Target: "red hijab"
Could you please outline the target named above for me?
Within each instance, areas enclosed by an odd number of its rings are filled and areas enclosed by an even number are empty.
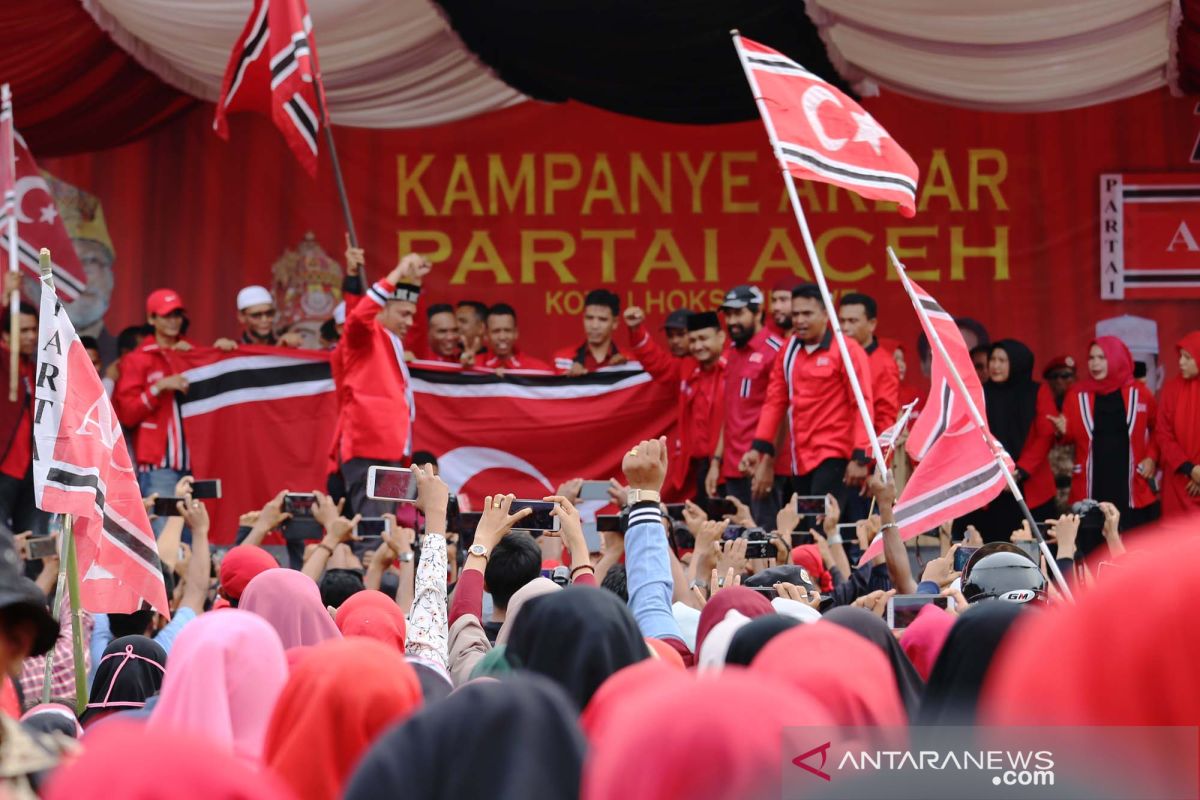
[[[403,653],[405,649],[406,623],[404,614],[393,598],[377,590],[364,590],[354,594],[342,603],[337,612],[335,622],[344,637],[356,636],[372,638],[390,646]]]
[[[100,794],[115,798],[137,798],[141,800],[172,800],[184,795],[212,800],[292,800],[292,793],[268,771],[257,769],[245,761],[223,750],[208,738],[185,734],[173,729],[148,731],[145,725],[114,719],[89,731],[86,745],[81,754],[54,772],[42,795],[45,800],[75,800]]]
[[[704,641],[715,626],[722,621],[730,610],[736,610],[750,619],[767,614],[775,613],[770,601],[758,593],[749,588],[741,586],[734,586],[720,589],[704,607],[700,616],[697,629],[695,652],[698,659]]]
[[[274,773],[289,786],[300,800],[334,800],[339,797],[361,756],[386,728],[409,716],[422,705],[422,692],[417,675],[398,650],[366,638],[331,639],[313,647],[291,674],[276,705],[267,734],[264,759]]]
[[[1088,392],[1098,395],[1108,394],[1125,388],[1134,382],[1133,361],[1130,351],[1123,341],[1114,336],[1101,336],[1091,342],[1088,349],[1093,345],[1101,347],[1107,360],[1108,369],[1105,378],[1098,380],[1087,374],[1072,387],[1079,392]]]
[[[751,674],[741,667],[732,666],[715,674],[678,676],[670,683],[654,683],[654,691],[630,694],[592,738],[583,778],[583,800],[675,800],[679,798],[701,798],[705,800],[741,800],[753,797],[780,797],[780,756],[785,746],[784,726],[831,726],[834,720],[813,694],[792,688],[769,677]]]
[[[955,617],[934,605],[930,604],[921,609],[916,618],[904,631],[899,641],[902,648],[924,681],[928,681],[936,661],[955,621]]]
[[[839,726],[906,726],[908,719],[890,663],[879,647],[853,631],[833,623],[822,621],[813,624],[796,626],[774,637],[754,659],[750,668],[754,672],[773,676],[800,691],[820,686],[819,696]]]
[[[221,561],[219,572],[220,592],[228,600],[238,601],[250,580],[266,570],[280,567],[277,561],[266,551],[254,545],[238,545],[227,551]]]
[[[791,562],[806,569],[813,578],[817,581],[819,590],[823,593],[832,592],[834,587],[832,575],[825,566],[818,545],[812,544],[797,546],[791,550]]]
[[[691,680],[691,675],[684,670],[674,668],[663,660],[651,658],[618,670],[602,683],[590,700],[580,716],[580,726],[589,740],[596,738],[615,714],[643,693],[674,684]]]

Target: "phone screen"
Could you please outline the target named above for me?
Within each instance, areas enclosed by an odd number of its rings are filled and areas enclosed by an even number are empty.
[[[727,514],[733,514],[737,513],[736,507],[731,500],[724,498],[719,498],[711,497],[707,499],[707,512],[710,518],[716,520],[720,520]]]
[[[157,516],[161,517],[172,516],[181,516],[176,505],[184,498],[172,497],[160,497],[155,499],[153,506],[153,513]]]
[[[551,514],[556,504],[550,501],[530,500],[514,500],[510,507],[510,514],[515,514],[528,507],[533,512],[515,524],[514,528],[520,530],[559,531],[559,519]]]
[[[802,514],[824,515],[826,508],[826,496],[797,496],[797,511]]]
[[[815,543],[815,539],[812,533],[806,532],[793,532],[791,535],[791,547],[796,547]]]
[[[380,538],[384,532],[388,532],[388,528],[389,520],[381,517],[368,517],[360,520],[357,526],[356,532],[359,538]]]
[[[599,532],[621,532],[621,520],[620,515],[596,515],[596,530]]]
[[[671,503],[669,504],[665,504],[667,515],[670,519],[680,522],[685,522],[684,513],[685,504],[681,503]]]
[[[28,543],[29,555],[30,559],[35,560],[47,558],[55,555],[57,551],[55,541],[53,537],[48,536],[39,538],[29,538]]]
[[[204,480],[193,480],[191,487],[191,494],[194,499],[221,499],[221,479],[206,479]]]
[[[582,483],[578,497],[579,501],[597,501],[609,499],[608,490],[610,484],[606,481],[601,481],[589,480]]]
[[[979,549],[975,547],[964,547],[960,546],[956,551],[954,561],[953,570],[960,573],[965,567],[969,559]]]
[[[293,519],[311,519],[313,515],[312,512],[315,501],[315,495],[311,493],[290,493],[285,495],[282,510],[286,513],[290,513]]]
[[[399,502],[415,502],[416,494],[416,484],[411,471],[406,468],[402,468],[373,465],[368,470],[368,498],[380,500],[387,500]]]
[[[950,608],[951,597],[936,595],[914,594],[916,595],[896,595],[889,599],[887,610],[887,621],[890,628],[895,629],[902,629],[908,627],[914,620],[924,606],[929,605],[935,605],[945,610]]]
[[[1035,564],[1040,564],[1040,549],[1037,541],[1021,540],[1012,543],[1022,550]]]

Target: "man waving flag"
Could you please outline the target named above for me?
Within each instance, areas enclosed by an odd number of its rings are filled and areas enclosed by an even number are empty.
[[[228,139],[227,113],[238,111],[252,111],[270,116],[297,158],[310,174],[315,176],[317,168],[318,136],[321,124],[329,124],[324,107],[316,47],[312,35],[312,22],[303,0],[255,0],[253,10],[242,34],[235,45],[224,77],[221,95],[217,103],[214,128],[222,138]]]
[[[86,610],[94,612],[132,613],[147,602],[163,616],[170,616],[158,553],[119,421],[99,377],[55,293],[53,282],[44,277],[41,295],[35,396],[33,468],[36,506],[46,512],[75,514],[74,530],[80,574],[80,601]]]

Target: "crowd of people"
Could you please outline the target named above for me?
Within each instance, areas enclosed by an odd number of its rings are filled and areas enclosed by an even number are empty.
[[[335,441],[314,443],[313,460],[329,464],[329,484],[313,492],[311,535],[290,538],[284,553],[267,537],[293,523],[286,490],[244,515],[233,548],[210,546],[210,500],[196,499],[178,399],[190,386],[171,353],[190,348],[185,302],[169,288],[150,294],[142,338],[123,342],[120,360],[103,365],[150,511],[155,497],[180,497],[174,513],[153,520],[172,613],[81,614],[85,649],[74,651],[68,603],[52,614],[59,558],[31,550],[55,526],[31,504],[32,386],[37,310],[21,307],[19,343],[0,332],[0,346],[20,349],[24,372],[17,401],[0,401],[9,441],[0,464],[0,646],[10,675],[0,694],[0,784],[12,797],[76,798],[102,790],[116,797],[309,798],[441,797],[744,798],[781,796],[784,728],[974,724],[1197,724],[1200,714],[1191,686],[1192,616],[1177,614],[1190,584],[1168,566],[1200,553],[1194,530],[1200,510],[1200,331],[1179,342],[1179,372],[1157,396],[1135,376],[1130,350],[1116,337],[1097,337],[1078,381],[1072,357],[1056,357],[1037,383],[1032,351],[1014,339],[986,342],[984,388],[988,425],[1014,459],[1018,481],[1052,551],[1033,553],[1034,534],[1013,494],[929,533],[923,557],[901,540],[894,514],[905,471],[874,465],[847,371],[857,374],[876,430],[888,429],[916,398],[904,347],[877,334],[879,307],[867,294],[843,294],[837,308],[851,363],[843,360],[817,287],[802,283],[733,287],[718,309],[672,312],[659,342],[642,312],[603,289],[586,295],[583,342],[542,363],[520,347],[516,312],[508,305],[419,305],[430,262],[412,254],[368,288],[359,279],[364,254],[350,248],[344,308],[324,328],[340,408]],[[548,498],[557,530],[533,529],[512,494],[490,494],[470,522],[438,472],[436,453],[412,453],[413,402],[408,368],[413,360],[505,375],[567,375],[637,365],[679,393],[672,435],[630,443],[610,490],[618,524],[590,544],[577,505],[586,474],[566,481]],[[213,346],[293,346],[265,289],[247,286],[236,299],[243,330]],[[367,496],[371,465],[410,467],[416,503],[398,505]],[[1062,677],[1043,698],[1030,688],[1048,669]],[[1162,514],[1174,531],[1129,534]],[[387,520],[381,534],[364,536],[358,527],[369,516]],[[1075,601],[1050,579],[1049,556]],[[897,597],[921,607],[902,620]],[[76,669],[88,674],[85,698],[76,690]],[[825,499],[819,513],[801,505],[809,496]],[[877,538],[883,553],[858,563]]]

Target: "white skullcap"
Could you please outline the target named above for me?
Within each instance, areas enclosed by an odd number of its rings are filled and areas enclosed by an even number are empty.
[[[346,310],[345,302],[343,301],[336,305],[333,311],[333,318],[336,324],[345,324]]]
[[[274,300],[269,290],[262,286],[252,285],[244,288],[239,291],[237,295],[237,307],[238,311],[242,311],[249,307],[257,305],[274,305]]]

